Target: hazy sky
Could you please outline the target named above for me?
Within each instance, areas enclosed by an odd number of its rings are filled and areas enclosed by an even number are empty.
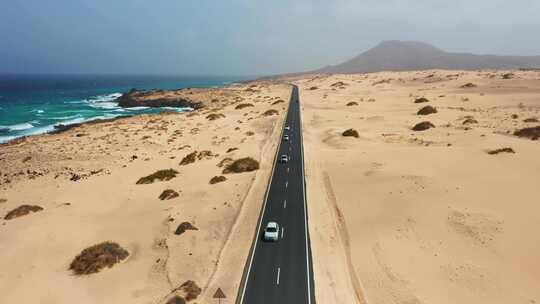
[[[288,0],[152,0],[0,0],[0,73],[116,73],[256,75],[301,71],[338,63],[368,49],[383,40],[415,40],[430,43],[446,50],[478,53],[540,55],[540,0]]]

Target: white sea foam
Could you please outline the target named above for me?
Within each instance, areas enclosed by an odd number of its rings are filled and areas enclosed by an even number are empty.
[[[193,111],[194,109],[190,107],[162,107],[162,109],[170,110],[180,112],[184,112]]]
[[[5,125],[7,126],[0,125],[0,129],[6,129],[10,131],[20,131],[30,129],[34,127],[30,122],[26,122],[28,123],[23,123],[11,125]]]
[[[0,136],[0,143],[4,143],[16,138],[16,136]]]
[[[149,109],[149,107],[141,106],[137,106],[139,107],[132,107],[126,108],[127,110],[134,111]]]
[[[123,94],[120,93],[111,93],[113,94],[99,95],[85,100],[85,102],[89,104],[91,107],[103,109],[114,109],[118,108],[118,103],[114,102],[112,102]]]

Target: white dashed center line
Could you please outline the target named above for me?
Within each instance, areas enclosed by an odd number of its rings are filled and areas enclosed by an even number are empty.
[[[278,267],[277,270],[278,270],[277,273],[277,283],[276,281],[277,285],[279,285],[280,279],[280,267]]]
[[[287,205],[287,201],[285,200],[284,199],[283,208],[285,209]]]

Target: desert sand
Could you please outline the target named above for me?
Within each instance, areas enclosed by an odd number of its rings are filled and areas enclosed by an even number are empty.
[[[318,75],[291,79],[300,86],[306,163],[307,192],[316,294],[319,303],[505,303],[540,303],[540,297],[540,182],[540,141],[513,136],[515,129],[540,126],[540,71],[452,71],[432,70],[416,72],[387,72],[359,75]],[[412,126],[427,120],[435,127],[422,131],[413,131]],[[428,104],[438,112],[427,115],[417,115],[417,111]],[[353,128],[359,136],[341,136],[344,131]],[[487,152],[509,147],[516,153],[506,152]],[[427,102],[415,103],[422,96]]]
[[[220,287],[230,299],[235,297],[253,236],[290,94],[290,85],[251,85],[234,85],[223,89],[199,89],[189,93],[191,98],[202,102],[205,107],[189,113],[165,113],[124,118],[106,122],[85,124],[57,134],[34,136],[0,146],[0,294],[2,303],[165,303],[175,295],[186,296],[187,291],[179,286],[197,286],[203,290],[192,302],[209,303],[216,288]],[[129,256],[113,266],[91,274],[77,275],[69,269],[72,261],[85,248],[106,241],[115,242],[129,252]],[[250,156],[261,164],[259,170],[242,173],[222,174],[229,162]],[[178,173],[162,181],[137,184],[140,178],[168,168]],[[24,216],[3,218],[12,210],[22,205],[40,206]],[[197,230],[176,231],[181,224]],[[277,115],[263,115],[269,109],[278,110]],[[190,154],[195,156],[181,165],[183,158]]]

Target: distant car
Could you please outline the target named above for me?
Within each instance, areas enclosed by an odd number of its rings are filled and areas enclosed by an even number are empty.
[[[281,155],[280,160],[279,158],[280,163],[287,163],[289,161],[289,157],[286,155]]]
[[[290,130],[290,126],[286,126],[285,129],[285,130],[289,131]]]
[[[284,135],[283,139],[286,141],[289,141],[289,135]]]
[[[279,225],[275,222],[268,222],[264,231],[264,235],[263,237],[265,241],[278,241],[279,237]]]

